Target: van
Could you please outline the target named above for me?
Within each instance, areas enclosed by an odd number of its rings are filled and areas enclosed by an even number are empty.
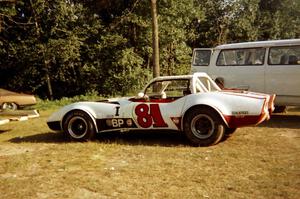
[[[283,40],[263,41],[239,43],[220,45],[214,48],[198,48],[194,49],[192,59],[191,72],[206,72],[214,79],[221,88],[249,90],[271,94],[276,94],[275,104],[277,107],[292,106],[300,106],[300,39],[290,39],[288,40]]]

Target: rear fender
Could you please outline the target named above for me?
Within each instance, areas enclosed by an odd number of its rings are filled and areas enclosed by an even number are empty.
[[[184,112],[182,121],[181,122],[181,128],[182,132],[184,130],[183,127],[184,125],[183,124],[187,115],[193,110],[196,108],[200,108],[207,109],[211,110],[213,112],[217,113],[217,114],[219,117],[222,122],[223,120],[223,122],[228,128],[228,124],[223,115],[221,111],[217,108],[210,105],[204,104],[198,104],[190,107]]]

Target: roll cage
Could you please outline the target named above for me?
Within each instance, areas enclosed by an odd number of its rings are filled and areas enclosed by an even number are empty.
[[[174,100],[190,94],[193,94],[209,92],[219,91],[221,90],[215,82],[205,73],[195,73],[191,75],[173,76],[167,76],[154,78],[150,83],[146,85],[142,92],[138,93],[138,98],[143,98],[147,100],[160,99],[167,99]]]

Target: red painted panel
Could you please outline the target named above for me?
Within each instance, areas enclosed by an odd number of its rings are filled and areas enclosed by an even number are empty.
[[[175,99],[170,98],[164,99],[151,99],[147,100],[142,98],[143,99],[137,99],[133,98],[128,100],[131,100],[129,101],[136,102],[144,102],[148,103],[146,102],[150,103],[148,102],[153,103],[169,103],[174,101]]]
[[[258,124],[263,121],[265,115],[261,114],[262,115],[258,115],[252,116],[254,115],[248,116],[234,116],[224,115],[225,120],[227,121],[229,128],[236,128],[245,126],[249,126]]]

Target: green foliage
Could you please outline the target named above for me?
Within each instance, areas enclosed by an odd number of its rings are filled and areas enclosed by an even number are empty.
[[[197,37],[190,41],[190,45],[193,47],[210,47],[226,43],[252,41],[259,40],[282,39],[300,38],[300,15],[299,10],[300,2],[296,0],[285,0],[281,1],[277,0],[237,0],[233,1],[215,0],[198,0],[200,6],[205,15],[205,19],[195,24],[194,29],[199,33]]]
[[[112,95],[123,95],[138,91],[151,78],[152,70],[152,40],[150,0],[102,0],[86,0],[82,1],[72,0],[67,1],[55,0],[51,1],[41,0],[21,0],[19,1],[0,1],[0,86],[18,91],[34,93],[43,99],[49,97],[49,86],[53,91],[54,98],[71,97],[92,92],[96,92],[103,96]],[[157,0],[161,75],[189,74],[192,48],[197,47],[212,47],[219,44],[245,41],[296,38],[300,38],[300,2],[296,0],[237,0],[233,1],[219,0]]]
[[[111,68],[109,68],[107,72],[108,76],[103,86],[105,90],[109,91],[109,94],[116,95],[120,94],[124,95],[130,92],[136,91],[142,88],[147,82],[150,78],[151,72],[147,69],[143,68],[143,59],[139,55],[134,52],[132,48],[126,48],[128,49],[121,50],[114,53],[115,57],[117,61],[113,61],[111,64]],[[114,86],[112,89],[112,85]]]
[[[190,60],[191,49],[186,42],[188,42],[187,38],[193,38],[195,32],[190,32],[189,24],[193,21],[203,19],[202,13],[198,6],[195,4],[193,0],[182,1],[178,0],[166,1],[160,1],[159,20],[160,51],[161,57],[161,71],[162,75],[166,75],[185,74],[189,72]]]
[[[300,2],[297,0],[267,0],[260,2],[259,23],[260,21],[262,31],[260,33],[259,39],[265,38],[272,39],[279,39],[300,38]]]
[[[69,104],[82,101],[99,101],[105,99],[105,98],[99,95],[99,93],[95,91],[91,91],[91,92],[86,93],[83,95],[78,95],[71,97],[63,97],[60,99],[54,100],[40,99],[39,97],[37,100],[37,104],[32,107],[37,110],[42,110],[57,109]]]

